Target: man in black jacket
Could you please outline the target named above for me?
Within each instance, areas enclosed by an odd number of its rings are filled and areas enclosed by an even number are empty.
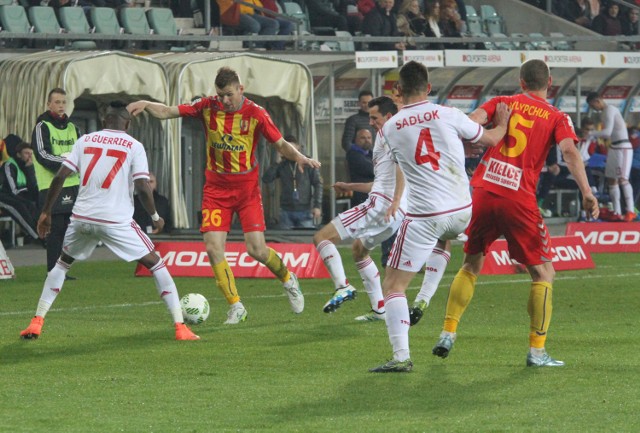
[[[373,138],[369,129],[359,129],[356,133],[356,138],[346,155],[351,183],[368,183],[373,181],[374,177],[373,159],[372,158]],[[354,191],[351,201],[352,207],[364,202],[368,198],[368,194],[363,192]]]
[[[11,156],[0,168],[0,208],[19,224],[22,229],[34,239],[39,239],[36,232],[38,191],[33,164],[33,151],[28,143],[20,142],[16,145],[12,143],[8,143],[8,152]]]
[[[394,6],[394,0],[378,0],[375,8],[371,9],[364,17],[362,25],[362,33],[366,35],[377,36],[386,36],[390,37],[395,36],[401,36],[397,28],[397,14],[392,10]],[[389,50],[405,50],[405,42],[372,42],[368,44],[368,49],[373,51],[378,50],[382,51]]]
[[[78,128],[70,122],[66,112],[66,92],[60,88],[55,88],[48,93],[47,111],[39,116],[32,134],[32,142],[35,158],[34,165],[39,191],[39,204],[43,203],[55,175],[80,135]],[[52,224],[51,231],[46,241],[47,255],[47,271],[52,270],[62,251],[62,245],[65,233],[70,220],[72,210],[78,191],[80,180],[78,174],[73,174],[65,180],[62,191],[52,209]]]
[[[161,233],[170,233],[173,227],[171,213],[171,209],[168,198],[160,194],[157,190],[157,179],[154,173],[149,173],[149,185],[152,191],[157,213],[164,221],[164,227]],[[151,217],[144,207],[139,197],[136,193],[134,196],[134,211],[133,218],[140,227],[147,233],[152,233],[154,225]]]
[[[319,169],[304,167],[304,172],[300,172],[296,163],[287,159],[283,159],[267,169],[263,175],[262,180],[266,183],[272,183],[279,177],[281,181],[279,229],[301,228],[314,228],[321,217],[323,187]],[[284,139],[294,145],[298,151],[302,152],[302,148],[295,136],[289,135]]]

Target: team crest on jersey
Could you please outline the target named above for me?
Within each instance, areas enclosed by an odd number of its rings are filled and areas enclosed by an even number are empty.
[[[249,121],[245,119],[242,119],[240,122],[240,130],[242,134],[245,134],[249,132]]]

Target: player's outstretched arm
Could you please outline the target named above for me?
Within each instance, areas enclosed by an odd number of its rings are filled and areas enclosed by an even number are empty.
[[[134,185],[144,209],[152,216],[152,223],[154,228],[152,232],[154,234],[161,232],[164,227],[165,222],[157,213],[154,200],[153,195],[148,179],[135,179]]]
[[[168,106],[164,104],[143,100],[141,100],[128,104],[127,109],[131,115],[136,116],[144,111],[148,112],[153,116],[160,119],[176,118],[180,116],[179,111],[177,106]]]
[[[592,191],[587,179],[585,168],[581,155],[571,138],[565,138],[557,145],[560,147],[564,160],[567,164],[567,167],[574,178],[577,185],[580,190],[583,197],[583,207],[593,219],[597,219],[599,214],[599,208],[597,199],[593,195]]]
[[[277,142],[273,143],[273,145],[280,154],[291,161],[295,161],[298,165],[298,169],[302,172],[304,171],[304,167],[307,166],[314,168],[319,168],[322,164],[318,161],[307,157],[301,153],[292,145],[281,137]]]
[[[368,194],[370,192],[374,182],[362,183],[354,183],[336,182],[333,186],[334,190],[338,193],[345,193],[350,191],[366,193]]]

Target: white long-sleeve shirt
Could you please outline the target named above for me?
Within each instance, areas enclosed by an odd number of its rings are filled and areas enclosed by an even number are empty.
[[[629,140],[627,128],[626,124],[619,110],[612,105],[605,105],[603,112],[603,121],[604,125],[602,130],[590,132],[590,137],[610,139],[612,148],[631,148],[631,144]]]

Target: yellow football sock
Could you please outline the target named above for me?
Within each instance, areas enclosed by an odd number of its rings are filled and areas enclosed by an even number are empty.
[[[528,311],[530,318],[530,331],[529,335],[530,347],[539,349],[544,348],[548,329],[552,314],[552,287],[551,283],[545,282],[532,282],[528,306]]]
[[[283,283],[287,282],[290,278],[290,274],[289,271],[285,265],[282,260],[272,248],[269,248],[269,256],[266,262],[264,263],[267,268]]]
[[[226,260],[223,260],[222,262],[212,265],[217,287],[222,293],[230,305],[237,303],[240,299],[239,295],[238,295],[234,276]]]
[[[453,281],[450,287],[449,297],[447,302],[445,318],[443,330],[449,332],[456,332],[459,321],[465,310],[469,304],[473,296],[477,276],[463,269],[460,269]]]

